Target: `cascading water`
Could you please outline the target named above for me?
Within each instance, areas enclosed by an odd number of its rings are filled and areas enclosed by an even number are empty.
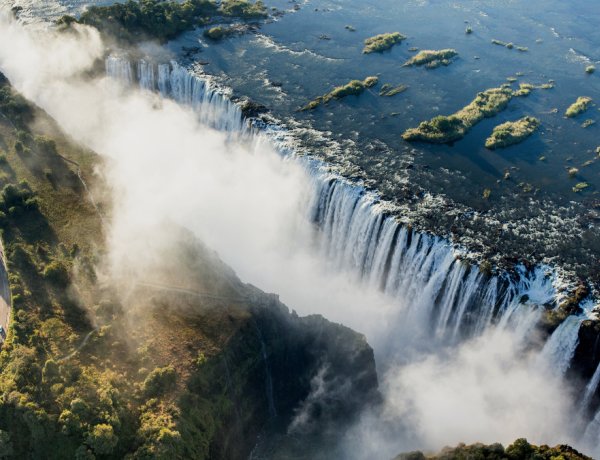
[[[461,260],[460,251],[445,239],[411,229],[389,214],[377,195],[328,172],[324,165],[314,160],[298,159],[309,171],[314,186],[307,204],[308,217],[317,229],[317,243],[325,261],[333,268],[349,273],[358,282],[381,291],[396,301],[404,323],[411,325],[415,332],[439,343],[450,344],[481,334],[492,325],[519,330],[519,335],[525,338],[538,322],[544,309],[557,308],[560,296],[556,288],[557,278],[549,268],[540,266],[533,270],[517,267],[515,273],[488,274],[476,266]],[[202,123],[234,135],[265,136],[261,133],[253,133],[244,119],[238,106],[209,84],[175,62],[155,65],[143,60],[133,66],[127,59],[111,56],[106,60],[106,70],[109,76],[154,91],[194,109]],[[540,362],[550,362],[562,375],[568,369],[578,342],[579,327],[584,319],[584,315],[568,317],[549,337],[538,357]],[[590,382],[582,403],[587,405],[596,392],[600,375],[597,370],[598,377]],[[269,139],[283,154],[287,153],[276,138]]]
[[[240,108],[207,82],[196,77],[185,68],[174,62],[156,65],[142,59],[136,65],[132,65],[130,61],[116,56],[109,56],[106,60],[106,70],[108,75],[128,85],[138,84],[141,88],[153,91],[158,91],[162,96],[171,98],[180,103],[191,107],[196,111],[201,122],[219,130],[236,134],[245,132],[246,128]],[[135,66],[136,72],[132,72]]]
[[[566,318],[560,325],[545,344],[540,356],[540,362],[551,363],[553,371],[564,374],[569,367],[578,342],[578,334],[581,324],[586,316],[575,316],[573,315]]]

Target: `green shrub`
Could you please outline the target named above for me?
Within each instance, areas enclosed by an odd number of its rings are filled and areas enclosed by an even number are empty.
[[[267,16],[266,9],[263,2],[260,0],[256,0],[256,2],[252,3],[246,0],[223,0],[221,4],[221,12],[225,15],[251,19],[252,18],[259,18]]]
[[[521,460],[530,458],[534,452],[534,448],[528,443],[525,438],[518,439],[512,444],[506,448],[505,453],[509,459],[514,460]]]
[[[49,358],[44,365],[42,372],[42,383],[49,385],[54,383],[60,379],[59,368],[58,364],[53,360]]]
[[[69,271],[67,267],[63,262],[55,260],[49,263],[45,268],[43,272],[43,277],[55,285],[55,286],[63,288],[67,286],[70,282],[70,278]]]
[[[144,394],[148,397],[155,397],[166,393],[175,387],[177,376],[175,369],[171,366],[160,368],[155,368],[146,378],[143,383],[143,388]]]
[[[203,34],[206,37],[215,40],[219,40],[223,38],[226,34],[226,30],[224,27],[220,26],[216,26],[205,30]]]
[[[96,424],[87,437],[87,444],[93,449],[94,453],[101,455],[108,455],[112,453],[118,442],[118,438],[114,433],[113,426],[106,424]]]

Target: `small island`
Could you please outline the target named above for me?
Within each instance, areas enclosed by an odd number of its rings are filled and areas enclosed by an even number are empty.
[[[368,88],[375,86],[378,82],[378,77],[374,76],[370,76],[363,80],[353,80],[346,84],[335,88],[330,92],[311,101],[305,106],[300,109],[301,111],[305,111],[314,109],[320,105],[325,104],[334,99],[340,99],[350,95],[359,95]]]
[[[423,122],[416,128],[411,128],[405,131],[402,135],[403,139],[410,142],[418,141],[432,143],[449,143],[461,139],[476,124],[485,118],[490,118],[505,109],[509,102],[513,96],[513,91],[509,88],[504,88],[492,88],[478,94],[476,98],[469,104],[457,112],[449,116],[436,116],[432,120]]]
[[[592,101],[591,97],[581,96],[572,104],[568,108],[565,113],[565,117],[572,118],[578,115],[587,111]]]
[[[491,150],[502,148],[517,144],[523,141],[534,133],[540,127],[540,121],[536,118],[528,116],[515,121],[503,123],[495,127],[491,135],[485,142],[485,147]]]
[[[527,97],[535,87],[534,85],[527,83],[521,83],[518,90],[514,92],[514,96],[519,97]]]
[[[363,54],[369,54],[375,52],[382,52],[391,48],[396,44],[401,42],[407,38],[407,37],[397,31],[392,33],[385,33],[374,36],[366,39],[364,42]]]
[[[441,66],[446,66],[450,65],[454,57],[458,56],[458,52],[453,49],[445,49],[441,50],[422,50],[403,64],[403,66],[424,66],[429,69],[434,69]]]
[[[508,49],[517,49],[517,50],[522,52],[526,52],[530,49],[526,48],[528,47],[516,45],[514,43],[510,42],[505,42],[500,40],[494,39],[490,40],[493,44],[505,47]]]
[[[231,29],[220,26],[217,26],[206,29],[202,34],[207,38],[209,38],[216,41],[220,40],[224,38],[232,33]]]
[[[407,90],[409,86],[401,84],[396,86],[395,86],[385,83],[387,84],[382,85],[380,90],[379,95],[385,97],[391,97],[395,95],[399,94]]]
[[[573,192],[578,193],[580,193],[587,189],[589,186],[590,185],[586,182],[579,182],[573,187],[572,188]]]

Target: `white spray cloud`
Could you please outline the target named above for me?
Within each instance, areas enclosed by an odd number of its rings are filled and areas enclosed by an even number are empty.
[[[108,178],[116,197],[109,240],[112,268],[116,276],[126,261],[139,269],[140,277],[157,241],[170,237],[159,230],[166,220],[189,228],[222,256],[242,277],[264,289],[280,293],[284,301],[302,313],[317,312],[365,333],[380,357],[391,347],[409,357],[411,350],[403,349],[400,323],[389,324],[390,318],[402,318],[397,312],[414,299],[393,300],[361,284],[341,271],[332,271],[319,254],[305,212],[310,181],[303,169],[294,162],[284,160],[265,142],[239,143],[218,132],[199,124],[193,112],[149,93],[127,90],[106,79],[88,79],[80,77],[103,55],[104,47],[97,33],[82,27],[79,36],[32,32],[3,18],[0,24],[0,68],[20,91],[47,110],[72,137],[109,158]],[[567,434],[569,399],[560,377],[546,375],[518,350],[519,337],[509,332],[489,332],[480,338],[455,348],[450,353],[445,349],[399,366],[391,365],[381,379],[386,406],[378,421],[369,417],[357,428],[353,452],[374,452],[378,444],[386,454],[417,447],[434,449],[461,441],[508,441],[517,436],[527,436],[536,441],[554,443],[569,441]]]

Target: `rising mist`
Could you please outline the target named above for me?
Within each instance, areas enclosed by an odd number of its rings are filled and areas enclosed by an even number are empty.
[[[376,353],[385,407],[367,411],[347,438],[347,456],[357,458],[391,456],[408,449],[435,449],[460,442],[507,442],[526,436],[530,441],[551,444],[575,441],[570,428],[573,404],[565,381],[536,362],[534,355],[522,347],[523,339],[531,329],[531,314],[515,319],[516,326],[500,330],[489,329],[482,336],[458,345],[432,344],[426,334],[409,333],[424,324],[406,324],[403,312],[418,300],[419,292],[404,298],[391,298],[330,263],[322,253],[318,234],[307,219],[307,209],[314,199],[311,178],[304,167],[292,159],[283,159],[264,137],[238,138],[200,124],[193,111],[149,92],[131,89],[105,77],[90,78],[88,71],[105,58],[105,47],[96,31],[78,26],[76,35],[28,30],[5,17],[0,24],[0,69],[20,92],[46,110],[75,139],[108,159],[101,173],[112,189],[114,201],[110,217],[108,273],[117,280],[126,276],[143,281],[145,267],[160,256],[160,249],[173,235],[164,223],[180,225],[192,231],[236,270],[241,279],[281,295],[282,300],[301,314],[320,313],[366,334]]]

